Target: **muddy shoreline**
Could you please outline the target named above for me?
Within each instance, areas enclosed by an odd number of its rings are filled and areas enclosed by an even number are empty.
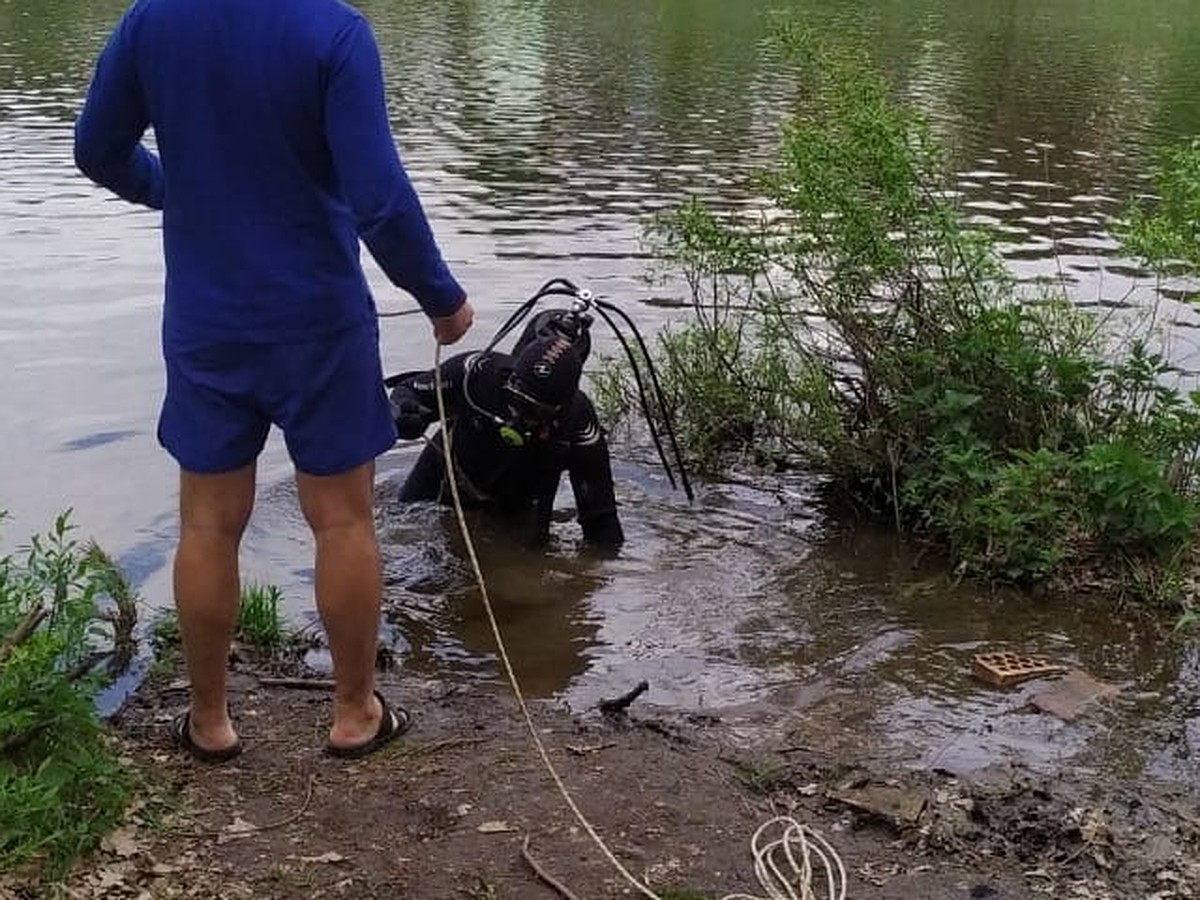
[[[123,827],[56,894],[79,898],[236,897],[477,898],[605,898],[637,895],[575,819],[534,749],[519,710],[508,691],[383,675],[385,693],[413,710],[416,726],[404,740],[360,762],[337,762],[320,753],[330,710],[327,691],[264,684],[265,676],[312,677],[302,670],[239,664],[232,674],[232,706],[247,752],[231,764],[204,767],[180,755],[168,742],[166,724],[187,700],[177,672],[161,665],[112,720],[125,754],[146,777],[148,788]],[[678,714],[638,696],[624,712],[572,711],[549,701],[530,705],[551,761],[584,815],[627,869],[665,898],[720,898],[737,891],[760,895],[749,842],[754,830],[773,816],[786,815],[827,837],[845,863],[849,900],[1041,897],[1158,900],[1200,897],[1200,820],[1192,797],[1100,782],[1082,769],[1044,778],[1011,766],[963,779],[944,772],[905,771],[846,752],[845,734],[829,741],[802,716],[747,709]],[[52,889],[12,882],[0,885],[2,898],[56,896]]]

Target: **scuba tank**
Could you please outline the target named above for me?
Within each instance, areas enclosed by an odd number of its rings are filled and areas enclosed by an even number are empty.
[[[536,340],[558,337],[567,340],[579,358],[581,363],[585,363],[590,353],[591,345],[589,329],[592,323],[592,316],[570,309],[549,309],[537,313],[528,323],[513,347],[510,355],[517,357],[525,348]]]
[[[539,313],[530,320],[518,341],[514,353],[541,333],[560,334],[570,339],[585,357],[590,351],[590,337],[588,330],[592,322],[592,313],[599,315],[610,328],[625,352],[636,387],[641,408],[651,437],[671,486],[676,487],[676,474],[666,456],[646,395],[647,381],[652,389],[663,427],[670,444],[680,482],[688,500],[692,501],[694,496],[678,445],[670,411],[666,403],[647,347],[633,320],[615,304],[597,297],[589,290],[580,288],[565,278],[555,278],[547,282],[515,311],[493,337],[485,352],[493,349],[543,299],[550,296],[568,297],[572,301],[569,308],[548,310]],[[625,324],[638,348],[637,353],[617,322],[618,318]]]

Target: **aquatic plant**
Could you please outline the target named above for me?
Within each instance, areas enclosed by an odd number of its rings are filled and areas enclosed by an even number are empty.
[[[889,518],[898,530],[948,550],[957,572],[1023,584],[1048,579],[1104,584],[1127,596],[1176,596],[1177,573],[1189,561],[1196,531],[1200,416],[1192,397],[1171,387],[1169,363],[1142,338],[1124,342],[1050,284],[1033,291],[1014,283],[986,234],[969,226],[956,203],[939,151],[922,116],[898,103],[860,55],[817,49],[802,32],[785,28],[780,37],[806,90],[797,113],[783,129],[777,162],[755,182],[764,204],[758,215],[721,211],[694,199],[659,218],[648,231],[661,259],[688,284],[693,315],[686,323],[663,331],[653,352],[691,465],[710,472],[745,464],[802,468],[826,474],[830,486],[862,509]],[[595,382],[601,410],[618,414],[628,406],[629,385],[610,364]]]

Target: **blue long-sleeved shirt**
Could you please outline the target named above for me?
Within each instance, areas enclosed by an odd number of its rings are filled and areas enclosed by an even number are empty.
[[[359,237],[392,282],[413,295],[428,316],[450,315],[466,297],[446,265],[397,152],[387,116],[380,57],[372,31],[360,13],[338,0],[134,0],[102,51],[75,133],[75,160],[83,173],[127,200],[162,210],[166,277],[163,335],[167,347],[230,339],[254,342],[309,340],[373,318],[375,309],[359,260]],[[140,143],[149,126],[154,128],[159,157]]]

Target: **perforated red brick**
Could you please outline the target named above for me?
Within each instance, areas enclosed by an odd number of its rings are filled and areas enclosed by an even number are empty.
[[[1066,671],[1066,667],[1052,662],[1044,658],[1025,656],[1010,651],[999,651],[979,654],[973,658],[973,669],[976,675],[985,681],[996,686],[1003,687],[1044,676],[1061,674]]]

